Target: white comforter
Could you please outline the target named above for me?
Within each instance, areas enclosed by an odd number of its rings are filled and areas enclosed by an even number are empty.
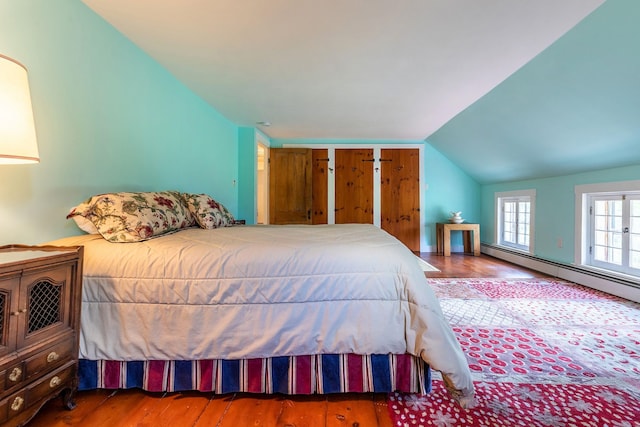
[[[110,243],[96,235],[77,236],[48,243],[59,245],[85,245],[80,347],[80,358],[120,360],[165,359],[186,360],[220,358],[229,359],[324,353],[409,353],[419,356],[442,374],[445,381],[464,407],[473,400],[473,384],[465,357],[414,255],[396,239],[373,225],[286,226],[243,226],[211,230],[191,229],[139,243]]]

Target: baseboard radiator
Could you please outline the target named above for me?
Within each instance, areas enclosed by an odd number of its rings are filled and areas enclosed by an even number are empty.
[[[551,261],[493,245],[481,244],[481,252],[487,255],[500,259],[537,271],[562,279],[576,283],[611,294],[633,301],[640,303],[640,280],[636,281],[580,267],[573,265]]]

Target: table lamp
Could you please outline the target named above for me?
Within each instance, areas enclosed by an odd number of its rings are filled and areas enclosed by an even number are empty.
[[[26,68],[16,60],[0,54],[0,164],[39,163],[39,158],[33,114]]]

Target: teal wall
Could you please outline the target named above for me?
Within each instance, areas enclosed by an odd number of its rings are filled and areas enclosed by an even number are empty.
[[[425,210],[425,236],[426,244],[432,251],[436,250],[436,244],[435,223],[446,221],[452,211],[463,211],[462,216],[469,222],[479,222],[481,217],[480,212],[480,185],[427,142],[421,141],[410,142],[381,140],[338,140],[296,139],[273,139],[270,147],[281,147],[285,144],[323,144],[396,145],[400,146],[404,144],[423,145],[424,163],[424,182],[426,188],[421,209]],[[452,236],[452,246],[462,246],[462,239],[458,232]]]
[[[435,229],[435,222],[446,222],[452,211],[462,211],[462,217],[469,223],[479,223],[481,218],[480,209],[480,187],[478,183],[444,156],[437,150],[426,142],[424,151],[425,161],[425,181],[428,185],[425,203],[427,231],[427,243],[433,246],[432,251],[435,251],[436,240]],[[452,246],[462,246],[461,232],[452,233],[451,240]]]
[[[238,192],[238,211],[237,218],[245,220],[247,224],[251,224],[255,223],[255,185],[257,165],[256,163],[257,157],[257,144],[255,138],[255,128],[240,127],[238,134],[238,165],[239,169]]]
[[[495,214],[494,201],[496,192],[536,189],[536,198],[534,248],[535,255],[541,258],[562,263],[574,263],[575,222],[575,198],[574,187],[578,185],[637,180],[640,176],[640,165],[631,166],[556,177],[489,185],[482,185],[481,190],[481,240],[486,243],[495,243]],[[557,247],[558,238],[563,242],[562,248]]]
[[[209,193],[236,214],[238,207],[238,128],[178,81],[161,66],[78,0],[0,0],[0,53],[17,59],[28,67],[41,164],[0,166],[0,244],[15,243],[31,244],[79,233],[72,221],[64,220],[69,209],[92,194],[111,191],[176,189],[181,191]]]

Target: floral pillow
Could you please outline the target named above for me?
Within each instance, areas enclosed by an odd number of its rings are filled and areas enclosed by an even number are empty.
[[[195,218],[195,220],[200,227],[204,229],[212,229],[222,227],[234,226],[235,220],[233,216],[222,204],[205,194],[196,194],[182,193],[183,198],[187,207]]]
[[[194,225],[195,221],[193,216],[183,202],[179,192],[173,191],[165,191],[163,192],[123,192],[102,194],[94,196],[77,206],[68,214],[67,219],[80,216],[91,222],[102,236],[110,242],[137,242],[146,240]]]

